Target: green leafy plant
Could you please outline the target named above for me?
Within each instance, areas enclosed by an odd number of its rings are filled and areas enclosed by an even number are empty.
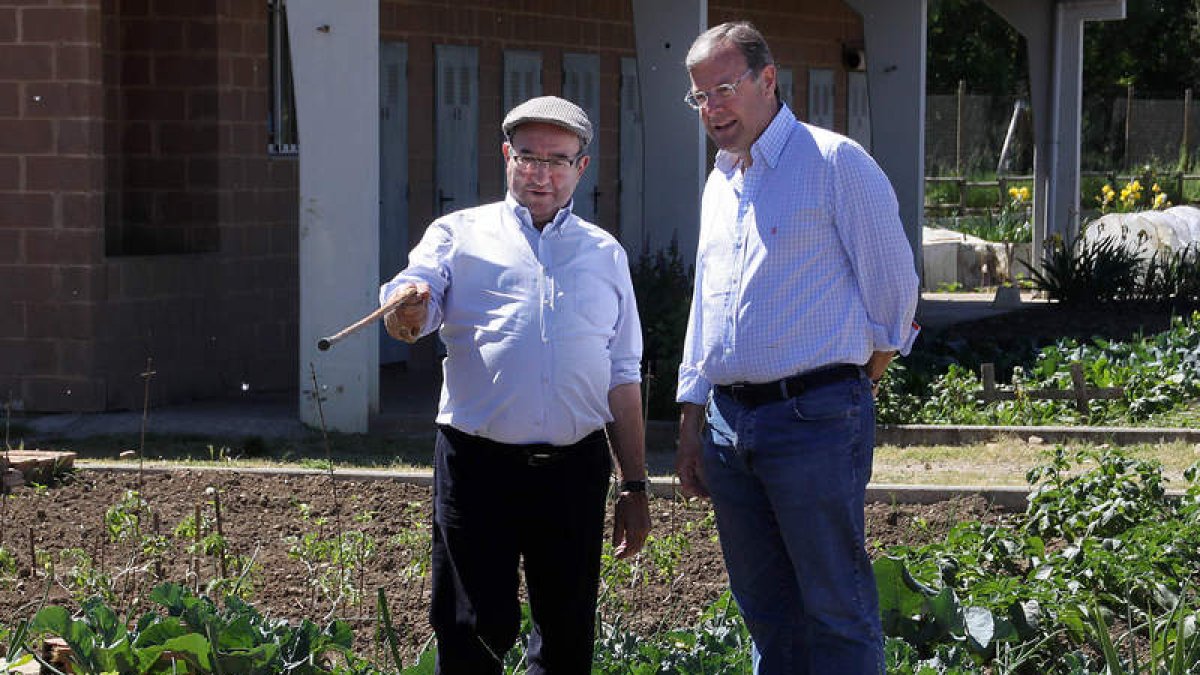
[[[672,242],[671,246],[654,254],[644,253],[630,270],[643,330],[643,388],[649,390],[645,400],[649,419],[673,419],[677,413],[675,399],[677,380],[689,310],[691,305],[693,272],[690,265],[685,265],[676,243]]]

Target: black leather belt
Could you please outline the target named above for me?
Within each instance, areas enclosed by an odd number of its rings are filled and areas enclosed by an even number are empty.
[[[727,385],[715,385],[714,389],[719,393],[727,396],[744,405],[754,406],[786,400],[799,395],[806,390],[840,381],[858,378],[862,372],[861,366],[842,364],[800,374],[771,382],[761,383],[738,383]]]
[[[582,439],[570,445],[560,446],[544,443],[522,444],[509,444],[470,434],[448,425],[438,425],[441,432],[452,441],[463,443],[468,447],[481,449],[485,451],[519,458],[530,466],[538,466],[552,463],[570,456],[577,451],[603,447],[607,453],[608,443],[606,431],[602,428],[589,434]]]

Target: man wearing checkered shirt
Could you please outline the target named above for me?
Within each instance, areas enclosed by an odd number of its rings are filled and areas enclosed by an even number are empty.
[[[753,637],[755,672],[761,675],[884,673],[884,656],[875,584],[864,543],[864,500],[871,469],[875,426],[873,388],[896,353],[908,353],[918,329],[912,321],[919,291],[912,254],[899,219],[896,198],[885,175],[861,147],[843,136],[798,122],[776,93],[776,69],[763,36],[747,23],[727,23],[704,32],[692,45],[686,60],[692,86],[684,100],[696,110],[719,151],[704,191],[694,293],[676,395],[683,408],[676,467],[686,494],[712,497],[732,590]]]

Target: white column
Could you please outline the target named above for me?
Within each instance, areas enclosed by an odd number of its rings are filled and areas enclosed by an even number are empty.
[[[1082,78],[1082,42],[1084,21],[1124,19],[1125,0],[984,0],[1026,38],[1030,67],[1031,105],[1034,127],[1034,144],[1033,259],[1039,265],[1045,240],[1057,234],[1069,240],[1079,231],[1080,145]]]
[[[927,13],[925,0],[846,0],[848,4],[863,16],[866,63],[870,107],[872,154],[891,181],[899,203],[900,216],[913,251],[917,272],[921,275],[924,175],[925,65]]]
[[[315,366],[326,427],[342,432],[367,432],[369,413],[378,408],[378,328],[374,326],[336,344],[329,352],[316,350],[317,338],[334,332],[377,307],[379,244],[379,127],[378,84],[379,38],[378,0],[288,0],[287,7],[299,137],[299,273],[300,277],[299,346],[300,418],[306,424],[317,425],[318,416],[309,365]]]
[[[642,220],[645,241],[623,241],[634,258],[645,248],[651,252],[665,248],[676,238],[685,264],[694,262],[699,228],[699,201],[706,172],[705,135],[697,114],[682,101],[690,82],[683,63],[688,49],[695,38],[707,28],[707,2],[703,0],[633,0],[638,77],[644,124],[644,195]]]

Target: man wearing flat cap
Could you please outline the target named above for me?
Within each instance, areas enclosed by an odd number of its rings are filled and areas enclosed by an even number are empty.
[[[533,625],[528,651],[529,673],[561,675],[590,672],[606,498],[615,457],[617,482],[612,539],[617,557],[631,557],[641,548],[649,531],[639,373],[642,340],[626,252],[610,234],[572,213],[572,193],[588,165],[592,126],[583,110],[569,101],[550,96],[531,99],[510,110],[503,122],[507,191],[505,200],[449,214],[433,222],[409,257],[409,265],[380,289],[381,304],[397,293],[412,293],[412,300],[384,317],[389,335],[408,341],[438,330],[446,346],[434,462],[433,579],[431,621],[438,640],[437,673],[477,675],[502,672],[502,658],[514,643],[520,626],[519,571],[522,560]]]

